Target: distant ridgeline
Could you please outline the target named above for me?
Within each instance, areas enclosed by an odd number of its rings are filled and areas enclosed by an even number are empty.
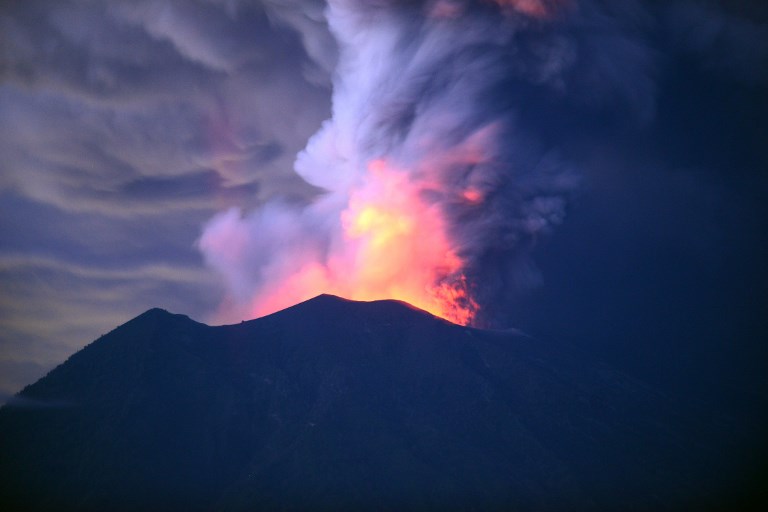
[[[408,510],[661,510],[700,509],[727,498],[721,451],[727,438],[716,415],[676,403],[585,355],[552,343],[507,332],[484,331],[458,326],[396,301],[354,302],[324,295],[264,318],[232,326],[210,327],[158,309],[150,310],[92,343],[18,395],[0,411],[0,509],[9,511],[27,509],[62,510],[166,509],[181,510],[403,509]]]

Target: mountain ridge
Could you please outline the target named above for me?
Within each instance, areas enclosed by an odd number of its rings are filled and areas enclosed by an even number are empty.
[[[358,302],[323,295],[268,316],[232,325],[208,326],[155,307],[99,338],[16,396],[29,403],[10,403],[0,410],[0,503],[35,509],[157,508],[162,509],[425,509],[515,508],[526,510],[674,509],[715,492],[701,485],[716,482],[701,466],[714,459],[697,418],[641,383],[571,350],[515,334],[458,326],[398,301]]]

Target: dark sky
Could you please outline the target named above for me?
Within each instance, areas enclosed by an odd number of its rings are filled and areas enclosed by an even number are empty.
[[[529,180],[538,196],[563,198],[563,213],[541,230],[516,238],[520,244],[475,252],[472,274],[496,321],[586,347],[648,380],[740,389],[765,397],[768,262],[768,94],[768,11],[762,2],[522,1],[478,2],[360,2],[349,10],[366,17],[395,12],[403,24],[428,12],[459,12],[453,26],[471,31],[479,16],[507,16],[518,38],[501,46],[507,59],[489,88],[479,118],[501,111],[533,147],[517,162],[523,168],[537,155],[552,156],[575,180],[553,192],[553,181]],[[228,289],[217,273],[206,266],[197,243],[208,220],[232,206],[250,212],[277,198],[290,204],[308,204],[318,193],[294,172],[295,156],[332,113],[331,99],[341,82],[334,70],[340,55],[320,1],[4,1],[0,16],[0,394],[7,397],[86,344],[143,311],[155,306],[212,322]],[[505,203],[493,215],[518,215],[517,188],[499,185]],[[488,54],[465,52],[456,76],[466,81],[474,63]],[[417,24],[410,33],[414,41],[433,42]],[[538,7],[555,14],[539,20]],[[451,88],[452,74],[439,87]]]

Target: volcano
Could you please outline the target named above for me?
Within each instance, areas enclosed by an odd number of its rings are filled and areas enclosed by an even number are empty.
[[[159,309],[149,310],[82,349],[39,381],[25,388],[0,410],[0,504],[4,509],[87,510],[128,509],[179,510],[381,510],[666,510],[704,504],[719,486],[711,440],[719,437],[716,417],[679,403],[610,368],[591,355],[513,331],[490,331],[458,326],[398,301],[355,302],[323,295],[266,317],[233,325],[211,327]]]

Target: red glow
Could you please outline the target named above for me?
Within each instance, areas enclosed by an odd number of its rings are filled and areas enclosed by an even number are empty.
[[[530,17],[544,20],[549,19],[556,15],[558,11],[568,3],[567,0],[493,0],[503,8],[511,9]]]
[[[482,193],[478,190],[473,188],[469,188],[464,191],[462,195],[464,199],[468,202],[472,204],[478,204],[483,201],[483,197]]]
[[[324,264],[313,262],[304,265],[285,280],[271,294],[259,297],[252,307],[252,313],[257,316],[270,313],[321,293],[331,293],[355,300],[399,299],[452,322],[464,325],[471,323],[478,307],[471,297],[462,270],[464,263],[450,244],[440,209],[420,198],[421,188],[409,180],[409,175],[382,160],[373,160],[368,165],[368,171],[361,183],[350,192],[348,204],[340,216],[343,240],[336,247],[332,247]]]

